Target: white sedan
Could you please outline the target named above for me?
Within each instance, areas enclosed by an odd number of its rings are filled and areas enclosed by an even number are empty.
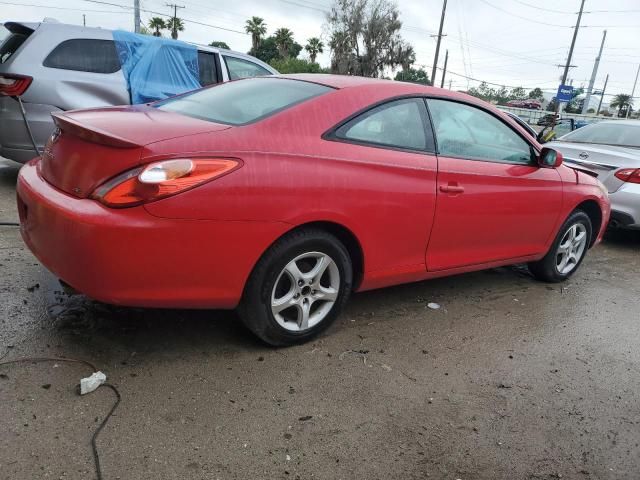
[[[544,145],[562,152],[566,164],[590,172],[600,180],[608,190],[612,209],[610,226],[640,230],[640,120],[610,120],[589,125],[573,131],[552,142]]]

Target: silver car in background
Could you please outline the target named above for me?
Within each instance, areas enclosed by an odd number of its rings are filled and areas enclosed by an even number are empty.
[[[39,23],[5,22],[4,26],[9,32],[0,43],[0,155],[18,162],[23,163],[36,156],[21,110],[19,99],[23,107],[37,147],[40,151],[55,128],[50,113],[75,109],[130,104],[130,96],[117,54],[112,31],[96,28],[91,28],[46,21]],[[198,46],[199,82],[203,86],[235,79],[253,76],[278,74],[272,67],[249,55],[211,47]]]
[[[552,142],[544,145],[559,151],[563,154],[565,163],[590,172],[600,180],[608,190],[612,208],[610,226],[640,230],[640,120],[615,120],[592,124],[573,131]]]

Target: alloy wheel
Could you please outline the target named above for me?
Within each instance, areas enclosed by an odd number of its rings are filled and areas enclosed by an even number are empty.
[[[587,228],[581,223],[575,223],[564,234],[558,246],[556,253],[556,268],[559,274],[566,275],[576,268],[585,252],[587,244]]]
[[[271,296],[271,311],[278,324],[286,330],[294,332],[302,332],[320,324],[329,313],[337,300],[340,286],[340,271],[335,261],[327,254],[320,252],[308,252],[300,255],[288,262],[278,276],[274,285]]]

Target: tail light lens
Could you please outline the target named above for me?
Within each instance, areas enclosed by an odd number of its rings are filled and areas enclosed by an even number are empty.
[[[615,177],[625,182],[640,184],[640,169],[627,168],[629,169],[623,169],[619,170],[615,173]]]
[[[152,163],[144,167],[139,167],[126,172],[110,180],[95,190],[91,197],[112,208],[119,208],[130,207],[159,200],[189,190],[228,173],[240,167],[240,160],[219,158],[208,159],[173,159]]]
[[[7,96],[20,96],[25,93],[25,92],[32,82],[32,77],[20,75],[6,74],[0,74],[0,95]]]

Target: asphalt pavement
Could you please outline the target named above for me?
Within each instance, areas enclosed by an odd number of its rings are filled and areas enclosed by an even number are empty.
[[[24,356],[65,357],[90,361],[104,372],[123,398],[97,440],[104,479],[558,479],[639,479],[640,471],[640,234],[617,231],[591,251],[579,271],[566,283],[554,286],[534,281],[522,267],[503,268],[356,294],[337,323],[316,342],[282,350],[263,346],[242,328],[234,312],[119,308],[97,303],[80,295],[68,295],[23,245],[17,227],[0,227],[0,362]],[[79,380],[92,372],[84,365],[53,361],[0,366],[0,479],[95,479],[90,438],[113,404],[114,392],[103,388],[81,398],[75,390]],[[0,221],[17,221],[14,195],[18,165],[0,159]],[[427,308],[429,302],[440,304],[440,309]]]

